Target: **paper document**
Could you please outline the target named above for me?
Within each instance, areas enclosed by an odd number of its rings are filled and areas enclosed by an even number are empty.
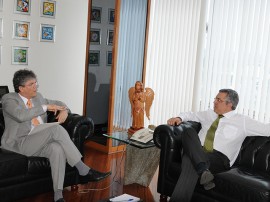
[[[32,129],[28,135],[35,134],[33,133],[39,132],[54,125],[58,125],[61,123],[59,122],[52,122],[50,123],[46,123],[40,124],[36,126]]]
[[[127,194],[123,194],[114,198],[110,199],[110,201],[119,202],[136,202],[140,201],[140,198],[132,196],[132,195]]]

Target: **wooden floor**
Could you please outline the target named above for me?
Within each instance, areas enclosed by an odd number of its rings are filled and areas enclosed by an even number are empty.
[[[79,190],[71,190],[71,187],[65,188],[63,194],[66,202],[98,202],[104,199],[114,196],[120,195],[124,193],[130,194],[136,196],[140,198],[145,202],[159,202],[159,195],[156,190],[157,188],[157,181],[158,169],[156,172],[148,188],[137,184],[123,185],[124,168],[125,158],[125,152],[120,152],[108,155],[104,153],[91,149],[86,142],[85,149],[85,163],[91,167],[97,170],[104,172],[112,170],[112,175],[108,178],[100,182],[92,182],[85,185],[79,185]],[[53,201],[53,192],[50,192],[33,197],[18,201],[19,202],[44,202]]]

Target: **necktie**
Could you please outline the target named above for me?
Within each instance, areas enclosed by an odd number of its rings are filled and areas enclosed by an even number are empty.
[[[32,120],[32,124],[35,126],[39,125],[40,123],[37,118],[38,117],[34,117]],[[30,99],[28,99],[27,104],[27,105],[29,109],[32,108],[32,103]]]
[[[218,126],[219,122],[219,121],[223,116],[224,115],[219,115],[218,117],[212,124],[208,130],[206,136],[204,144],[204,150],[207,152],[212,152],[213,150],[213,144],[216,130]]]

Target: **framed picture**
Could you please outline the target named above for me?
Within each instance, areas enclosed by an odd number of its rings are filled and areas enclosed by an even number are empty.
[[[23,14],[25,14],[30,15],[31,5],[31,0],[15,0],[14,7],[14,13]]]
[[[106,57],[106,61],[108,62],[106,62],[107,66],[111,66],[112,64],[112,51],[107,51]]]
[[[0,0],[0,11],[3,11],[3,0]]]
[[[98,50],[90,50],[89,55],[89,65],[94,66],[98,66],[100,62],[100,51]]]
[[[41,0],[40,7],[40,14],[42,17],[55,18],[56,12],[56,1],[48,0]]]
[[[91,29],[90,34],[90,40],[91,44],[95,44],[99,45],[101,42],[101,33],[100,29]]]
[[[115,9],[113,9],[109,8],[108,11],[108,21],[110,24],[114,24],[115,14]]]
[[[113,45],[113,39],[114,31],[112,30],[108,30],[107,37],[107,45]]]
[[[3,20],[4,19],[0,18],[0,38],[4,37],[3,36]]]
[[[28,47],[23,47],[13,46],[12,49],[12,64],[19,65],[27,65],[28,63]]]
[[[91,20],[92,22],[101,23],[101,19],[102,9],[101,7],[92,7],[91,16]]]
[[[55,42],[55,25],[43,24],[41,24],[40,27],[40,41],[43,42]]]
[[[13,37],[14,39],[18,39],[29,40],[30,38],[30,32],[29,34],[30,26],[30,22],[18,21],[13,21]]]

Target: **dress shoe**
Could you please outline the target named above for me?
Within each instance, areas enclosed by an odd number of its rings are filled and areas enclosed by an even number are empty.
[[[97,171],[93,169],[90,169],[87,175],[83,176],[80,175],[79,177],[81,185],[82,184],[84,184],[90,182],[96,182],[101,180],[107,177],[111,174],[111,172],[107,172],[105,173]]]
[[[56,201],[57,202],[64,202],[66,201],[62,198],[61,198]]]

